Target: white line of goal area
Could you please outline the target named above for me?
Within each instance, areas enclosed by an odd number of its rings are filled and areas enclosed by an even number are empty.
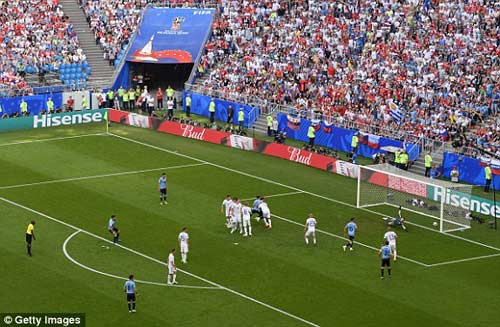
[[[173,166],[148,169],[129,171],[113,173],[87,176],[76,177],[50,180],[30,183],[12,185],[0,186],[0,190],[18,188],[23,187],[40,185],[58,183],[64,182],[77,181],[110,177],[114,177],[118,176],[138,174],[157,171],[169,170],[187,168],[205,165],[208,165],[205,163],[197,163],[195,164],[189,164]]]
[[[87,266],[79,262],[75,259],[69,254],[67,249],[67,245],[73,237],[82,232],[82,230],[77,230],[69,236],[67,238],[62,245],[62,249],[64,254],[66,258],[78,266],[86,270],[105,276],[121,280],[128,280],[128,278],[119,276],[112,274],[100,271],[93,268]],[[180,288],[205,289],[214,290],[222,290],[222,288],[214,286],[198,286],[181,284],[173,285],[169,285],[165,283],[154,282],[141,280],[139,279],[135,279],[135,282],[152,285],[161,286],[175,287]],[[105,239],[100,239],[110,243],[116,245],[110,241]]]
[[[323,199],[335,203],[360,210],[366,211],[381,217],[387,216],[378,212],[364,208],[359,208],[355,205],[334,199],[325,196],[301,189],[262,177],[217,164],[201,159],[184,154],[147,143],[139,141],[109,132],[108,135],[133,143],[139,144],[148,147],[174,155],[186,158],[222,169],[238,174],[262,181],[287,188],[299,192]],[[453,234],[447,233],[443,233],[439,231],[428,227],[413,223],[407,222],[408,224],[450,237],[494,250],[500,253],[500,248],[469,239]]]
[[[14,142],[6,143],[0,143],[0,147],[18,145],[33,143],[46,142],[61,140],[80,138],[92,136],[101,136],[108,135],[105,133],[92,133],[88,134],[84,134],[69,136],[60,137],[48,138],[32,140],[27,140]]]
[[[197,279],[215,287],[219,288],[235,295],[262,306],[308,325],[316,327],[319,327],[319,325],[271,305],[222,285],[182,269],[177,268],[177,270],[193,278]],[[102,237],[85,230],[33,209],[16,202],[0,197],[0,200],[7,203],[46,218],[80,232],[101,240],[111,243],[112,242]],[[116,246],[142,257],[165,266],[166,263],[150,256],[119,244],[116,244]]]

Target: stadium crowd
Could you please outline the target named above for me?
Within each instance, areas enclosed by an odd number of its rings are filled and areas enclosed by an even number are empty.
[[[248,0],[244,1],[222,1],[219,15],[213,25],[213,34],[198,69],[198,82],[206,93],[219,94],[231,99],[241,99],[242,95],[249,99],[258,98],[264,99],[268,106],[275,105],[290,107],[308,117],[319,115],[324,119],[353,127],[376,128],[380,134],[385,130],[397,130],[414,135],[446,140],[462,134],[472,125],[480,124],[488,114],[497,114],[500,94],[500,2],[483,0],[467,1],[439,1],[433,0],[387,1],[348,0],[343,2],[323,1],[279,1]]]
[[[22,89],[27,86],[24,77],[28,74],[38,74],[42,77],[45,72],[56,71],[61,63],[81,63],[87,59],[78,44],[78,39],[68,18],[63,12],[57,0],[13,0],[11,1],[0,1],[0,87],[11,89]]]

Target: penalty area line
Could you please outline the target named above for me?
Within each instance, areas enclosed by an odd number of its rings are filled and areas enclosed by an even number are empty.
[[[121,280],[128,280],[128,278],[119,276],[112,274],[100,271],[96,269],[87,266],[81,263],[75,259],[68,253],[67,246],[71,239],[83,231],[77,230],[69,236],[67,238],[64,242],[62,248],[64,254],[66,258],[76,265],[86,270],[105,276]],[[218,290],[223,290],[219,287],[211,286],[205,286],[183,285],[168,285],[165,283],[154,282],[141,280],[139,279],[135,279],[136,282],[144,284],[160,286],[171,287],[197,289]]]
[[[314,327],[319,327],[319,325],[293,314],[279,308],[266,303],[242,293],[202,277],[179,268],[177,270],[187,275],[211,285],[222,289],[232,294],[248,300],[255,303],[293,319]],[[28,207],[0,196],[0,200],[4,202],[33,213],[73,229],[73,230],[81,232],[111,244],[115,244],[112,241],[70,224]],[[116,246],[162,265],[167,266],[167,263],[160,260],[119,244],[113,245]]]
[[[303,194],[305,192],[299,191],[295,191],[293,192],[281,193],[277,194],[267,195],[262,196],[262,198],[268,198],[281,197],[286,196],[299,194]],[[256,199],[254,198],[248,198],[244,199],[239,200],[241,201],[248,201]]]
[[[440,262],[428,265],[431,267],[435,267],[449,265],[459,263],[474,261],[482,259],[493,258],[491,257],[496,257],[500,256],[500,253],[496,253],[498,254],[495,254],[480,256],[462,259],[459,259],[450,261]]]

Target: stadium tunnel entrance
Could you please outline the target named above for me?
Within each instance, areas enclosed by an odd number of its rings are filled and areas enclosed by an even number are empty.
[[[142,88],[145,84],[148,88],[148,90],[154,90],[160,87],[164,90],[169,86],[176,90],[183,89],[185,83],[189,78],[193,65],[192,63],[178,64],[162,64],[150,63],[130,62],[129,80],[131,86],[135,88],[138,84]]]

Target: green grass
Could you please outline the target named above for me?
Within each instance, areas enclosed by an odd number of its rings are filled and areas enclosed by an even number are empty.
[[[360,228],[357,241],[378,249],[385,229],[378,213],[354,208],[357,181],[279,159],[136,128],[114,125],[110,129],[114,134],[171,151],[167,152],[116,137],[104,135],[69,138],[64,137],[103,132],[104,126],[97,124],[72,128],[46,129],[2,134],[0,142],[0,196],[93,234],[77,233],[67,244],[67,252],[77,262],[101,272],[122,277],[134,272],[137,279],[157,283],[165,282],[166,267],[151,258],[164,262],[181,228],[187,225],[192,241],[187,265],[178,264],[180,268],[203,279],[183,273],[178,274],[178,282],[185,285],[211,287],[207,280],[322,326],[494,326],[500,318],[497,305],[500,288],[495,275],[500,268],[500,256],[433,267],[423,266],[450,261],[495,254],[499,251],[466,241],[462,238],[500,247],[499,233],[482,225],[474,225],[471,230],[454,233],[458,238],[411,225],[408,233],[399,232],[398,253],[425,265],[402,259],[393,264],[393,279],[379,280],[379,261],[375,250],[358,244],[354,252],[342,253],[343,239],[319,233],[317,247],[305,247],[303,239],[303,227],[274,217],[272,230],[266,230],[253,220],[254,236],[249,238],[228,234],[219,206],[226,193],[250,199],[257,194],[271,195],[303,190],[309,192],[268,198],[272,213],[303,225],[308,212],[313,212],[318,218],[318,229],[340,236],[348,218],[354,216]],[[4,286],[0,304],[1,312],[86,312],[88,326],[308,326],[305,323],[223,289],[189,289],[139,283],[138,313],[131,315],[127,312],[122,281],[87,270],[66,259],[62,246],[75,229],[4,201],[0,201],[3,223],[0,232]],[[156,185],[161,170],[75,180],[73,178],[196,164],[201,162],[177,155],[174,151],[212,163],[166,170],[169,180],[169,206],[159,206]],[[106,225],[110,214],[118,214],[123,248],[111,245],[98,237],[109,239]],[[25,255],[24,233],[27,223],[35,218],[37,239],[33,246],[34,256],[30,258]],[[433,220],[409,213],[408,220],[431,229]],[[13,142],[39,140],[57,137],[61,140],[8,145]],[[394,208],[378,207],[370,210],[394,215]],[[30,182],[39,184],[5,188]],[[60,179],[70,180],[40,184]]]

